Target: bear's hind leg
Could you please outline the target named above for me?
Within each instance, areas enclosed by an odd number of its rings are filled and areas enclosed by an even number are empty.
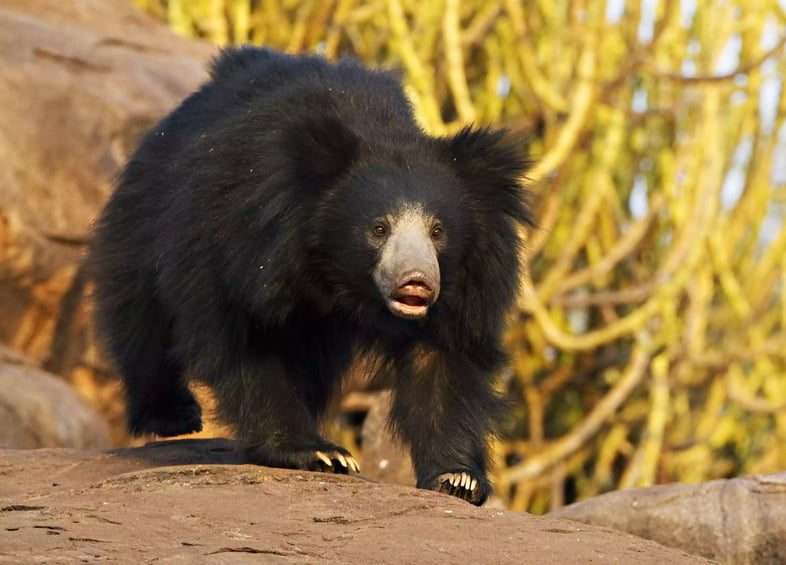
[[[150,433],[163,437],[172,437],[202,431],[201,407],[182,378],[173,378],[178,374],[170,364],[159,365],[157,373],[160,389],[150,396],[145,397],[145,392],[152,390],[143,385],[139,379],[126,383],[127,417],[129,431],[135,435]]]
[[[125,391],[128,431],[137,436],[150,433],[165,437],[181,435],[202,431],[201,408],[185,382],[182,368],[169,351],[170,337],[168,324],[154,298],[154,291],[148,288],[130,292],[134,285],[127,283],[112,286],[112,281],[103,281],[97,288],[97,319],[106,337],[111,355],[121,375]]]

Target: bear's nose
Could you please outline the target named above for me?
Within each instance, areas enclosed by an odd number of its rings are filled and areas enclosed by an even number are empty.
[[[399,278],[397,285],[397,290],[403,290],[408,288],[414,290],[419,289],[420,292],[425,291],[432,294],[434,290],[434,285],[427,275],[419,271],[410,271]]]

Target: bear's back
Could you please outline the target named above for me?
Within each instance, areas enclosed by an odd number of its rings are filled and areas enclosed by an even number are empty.
[[[242,48],[226,50],[214,61],[211,71],[211,80],[204,89],[209,92],[209,107],[231,111],[236,104],[251,104],[254,109],[262,108],[289,109],[286,118],[316,108],[334,115],[358,135],[371,141],[394,131],[403,131],[416,136],[421,133],[415,122],[411,106],[402,88],[399,76],[394,71],[368,68],[357,60],[346,58],[335,63],[315,55],[290,55],[265,48],[247,46]]]

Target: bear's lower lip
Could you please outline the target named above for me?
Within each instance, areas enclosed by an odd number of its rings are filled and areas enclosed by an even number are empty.
[[[390,310],[397,316],[408,319],[424,317],[427,313],[428,309],[428,302],[423,298],[416,296],[401,296],[389,300],[388,305]]]

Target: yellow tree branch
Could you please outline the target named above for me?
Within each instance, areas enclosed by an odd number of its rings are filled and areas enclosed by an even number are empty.
[[[434,95],[434,86],[431,73],[423,66],[414,47],[410,31],[405,18],[402,6],[399,0],[386,0],[391,28],[399,47],[399,52],[409,79],[417,92],[426,126],[433,134],[444,134],[445,127],[438,104]]]
[[[650,358],[649,349],[645,339],[633,347],[628,365],[622,375],[612,388],[595,406],[585,419],[580,423],[567,435],[553,442],[541,453],[518,465],[513,466],[500,473],[498,482],[503,488],[510,483],[529,480],[545,472],[555,464],[577,451],[595,436],[604,424],[641,382]]]
[[[475,109],[471,100],[464,69],[464,64],[459,26],[459,0],[446,0],[445,11],[442,29],[448,69],[448,78],[451,91],[459,118],[466,123],[474,122],[476,118]]]

